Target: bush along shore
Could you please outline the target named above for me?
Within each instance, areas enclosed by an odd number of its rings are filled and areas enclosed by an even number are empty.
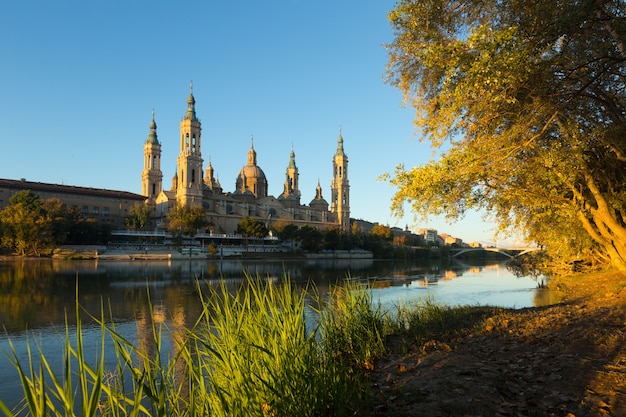
[[[85,351],[79,319],[75,334],[66,329],[66,352],[61,371],[53,370],[40,347],[33,347],[25,364],[12,351],[12,360],[25,395],[17,410],[9,410],[0,400],[0,409],[5,415],[160,416],[480,416],[626,416],[626,279],[615,271],[556,279],[550,284],[563,293],[562,301],[551,306],[516,310],[474,306],[445,307],[428,298],[385,310],[372,300],[366,284],[351,282],[334,287],[322,298],[312,286],[305,291],[293,289],[287,278],[279,284],[252,277],[233,294],[224,287],[197,289],[205,308],[193,327],[175,335],[176,347],[166,351],[162,345],[163,328],[158,324],[151,325],[155,346],[148,354],[117,333],[115,324],[100,316],[101,340],[98,352]],[[114,341],[116,369],[104,369],[104,344],[109,337]]]

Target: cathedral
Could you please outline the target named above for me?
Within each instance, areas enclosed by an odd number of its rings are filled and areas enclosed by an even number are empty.
[[[187,110],[180,124],[180,145],[176,171],[169,190],[163,189],[163,175],[161,169],[161,144],[157,137],[157,128],[153,113],[149,134],[144,144],[144,168],[142,174],[142,194],[155,209],[155,215],[163,222],[170,209],[176,205],[201,206],[206,210],[209,225],[206,231],[217,234],[233,234],[242,218],[251,216],[261,221],[269,228],[279,223],[312,226],[320,230],[334,228],[348,233],[350,229],[348,158],[344,151],[342,136],[340,132],[336,151],[332,160],[331,205],[322,197],[322,189],[318,181],[315,198],[307,205],[301,203],[301,193],[299,187],[299,174],[292,148],[285,174],[284,191],[277,197],[268,194],[268,182],[264,172],[258,165],[253,141],[248,152],[247,164],[241,170],[236,178],[234,192],[224,192],[209,160],[204,171],[201,150],[201,123],[196,115],[194,98],[192,88],[187,101]]]

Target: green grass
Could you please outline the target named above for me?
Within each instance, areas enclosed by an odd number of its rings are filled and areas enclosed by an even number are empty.
[[[296,292],[288,281],[278,285],[256,279],[249,279],[247,285],[233,295],[223,286],[214,294],[204,298],[204,314],[195,331],[199,361],[202,365],[202,372],[198,372],[199,377],[205,376],[210,385],[207,396],[208,408],[214,416],[288,416],[353,415],[362,395],[359,384],[355,384],[352,375],[346,371],[346,364],[326,354],[325,339],[316,337],[317,329],[307,328],[305,292]]]
[[[361,415],[368,410],[367,370],[373,368],[375,359],[385,353],[385,335],[403,333],[425,340],[433,334],[448,331],[460,323],[467,312],[437,305],[430,299],[410,305],[398,305],[392,313],[373,302],[368,285],[352,281],[331,287],[330,293],[321,297],[314,288],[295,289],[287,277],[277,283],[259,278],[247,277],[247,281],[232,294],[225,285],[207,288],[198,282],[198,293],[203,305],[202,313],[191,328],[174,333],[175,347],[166,351],[162,345],[165,329],[151,318],[154,348],[148,353],[119,334],[112,319],[105,317],[103,305],[101,317],[92,317],[101,327],[100,345],[97,351],[86,352],[83,341],[80,315],[85,313],[77,306],[77,323],[74,339],[70,340],[72,332],[66,325],[64,367],[59,372],[52,369],[39,346],[32,350],[29,343],[27,363],[21,363],[12,345],[9,354],[23,388],[24,398],[17,410],[9,410],[0,400],[0,410],[7,416],[219,416],[342,416]],[[116,363],[114,369],[105,369],[105,340],[113,340]]]
[[[411,340],[418,345],[422,345],[434,339],[451,339],[457,336],[461,336],[465,333],[473,331],[485,318],[490,317],[503,309],[496,307],[459,305],[461,306],[450,306],[437,303],[430,295],[416,300],[395,304],[392,312],[386,319],[385,334],[391,334],[400,335]]]

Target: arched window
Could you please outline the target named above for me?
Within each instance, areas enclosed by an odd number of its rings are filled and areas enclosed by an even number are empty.
[[[191,183],[195,183],[195,169],[192,169],[191,176]]]

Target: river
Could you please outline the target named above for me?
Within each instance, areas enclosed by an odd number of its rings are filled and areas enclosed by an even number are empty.
[[[538,288],[538,283],[529,277],[516,278],[502,263],[471,265],[460,262],[407,263],[406,262],[365,260],[349,260],[195,261],[78,261],[22,260],[0,262],[0,324],[3,328],[0,343],[0,399],[12,408],[22,396],[15,369],[6,356],[12,345],[21,362],[28,358],[27,345],[39,346],[54,367],[60,367],[63,354],[66,322],[71,333],[76,323],[76,301],[87,312],[99,316],[102,310],[115,321],[117,330],[134,343],[144,343],[151,338],[152,318],[171,329],[192,326],[202,308],[197,291],[197,283],[204,285],[219,285],[222,281],[232,290],[245,281],[244,272],[278,282],[287,275],[298,287],[313,282],[321,294],[326,293],[330,286],[346,279],[369,279],[375,283],[372,293],[375,301],[379,301],[388,309],[397,304],[429,296],[437,302],[445,304],[495,305],[512,308],[520,308],[550,304],[551,296],[547,290]],[[100,340],[100,329],[82,313],[83,335],[86,346],[97,346]]]

